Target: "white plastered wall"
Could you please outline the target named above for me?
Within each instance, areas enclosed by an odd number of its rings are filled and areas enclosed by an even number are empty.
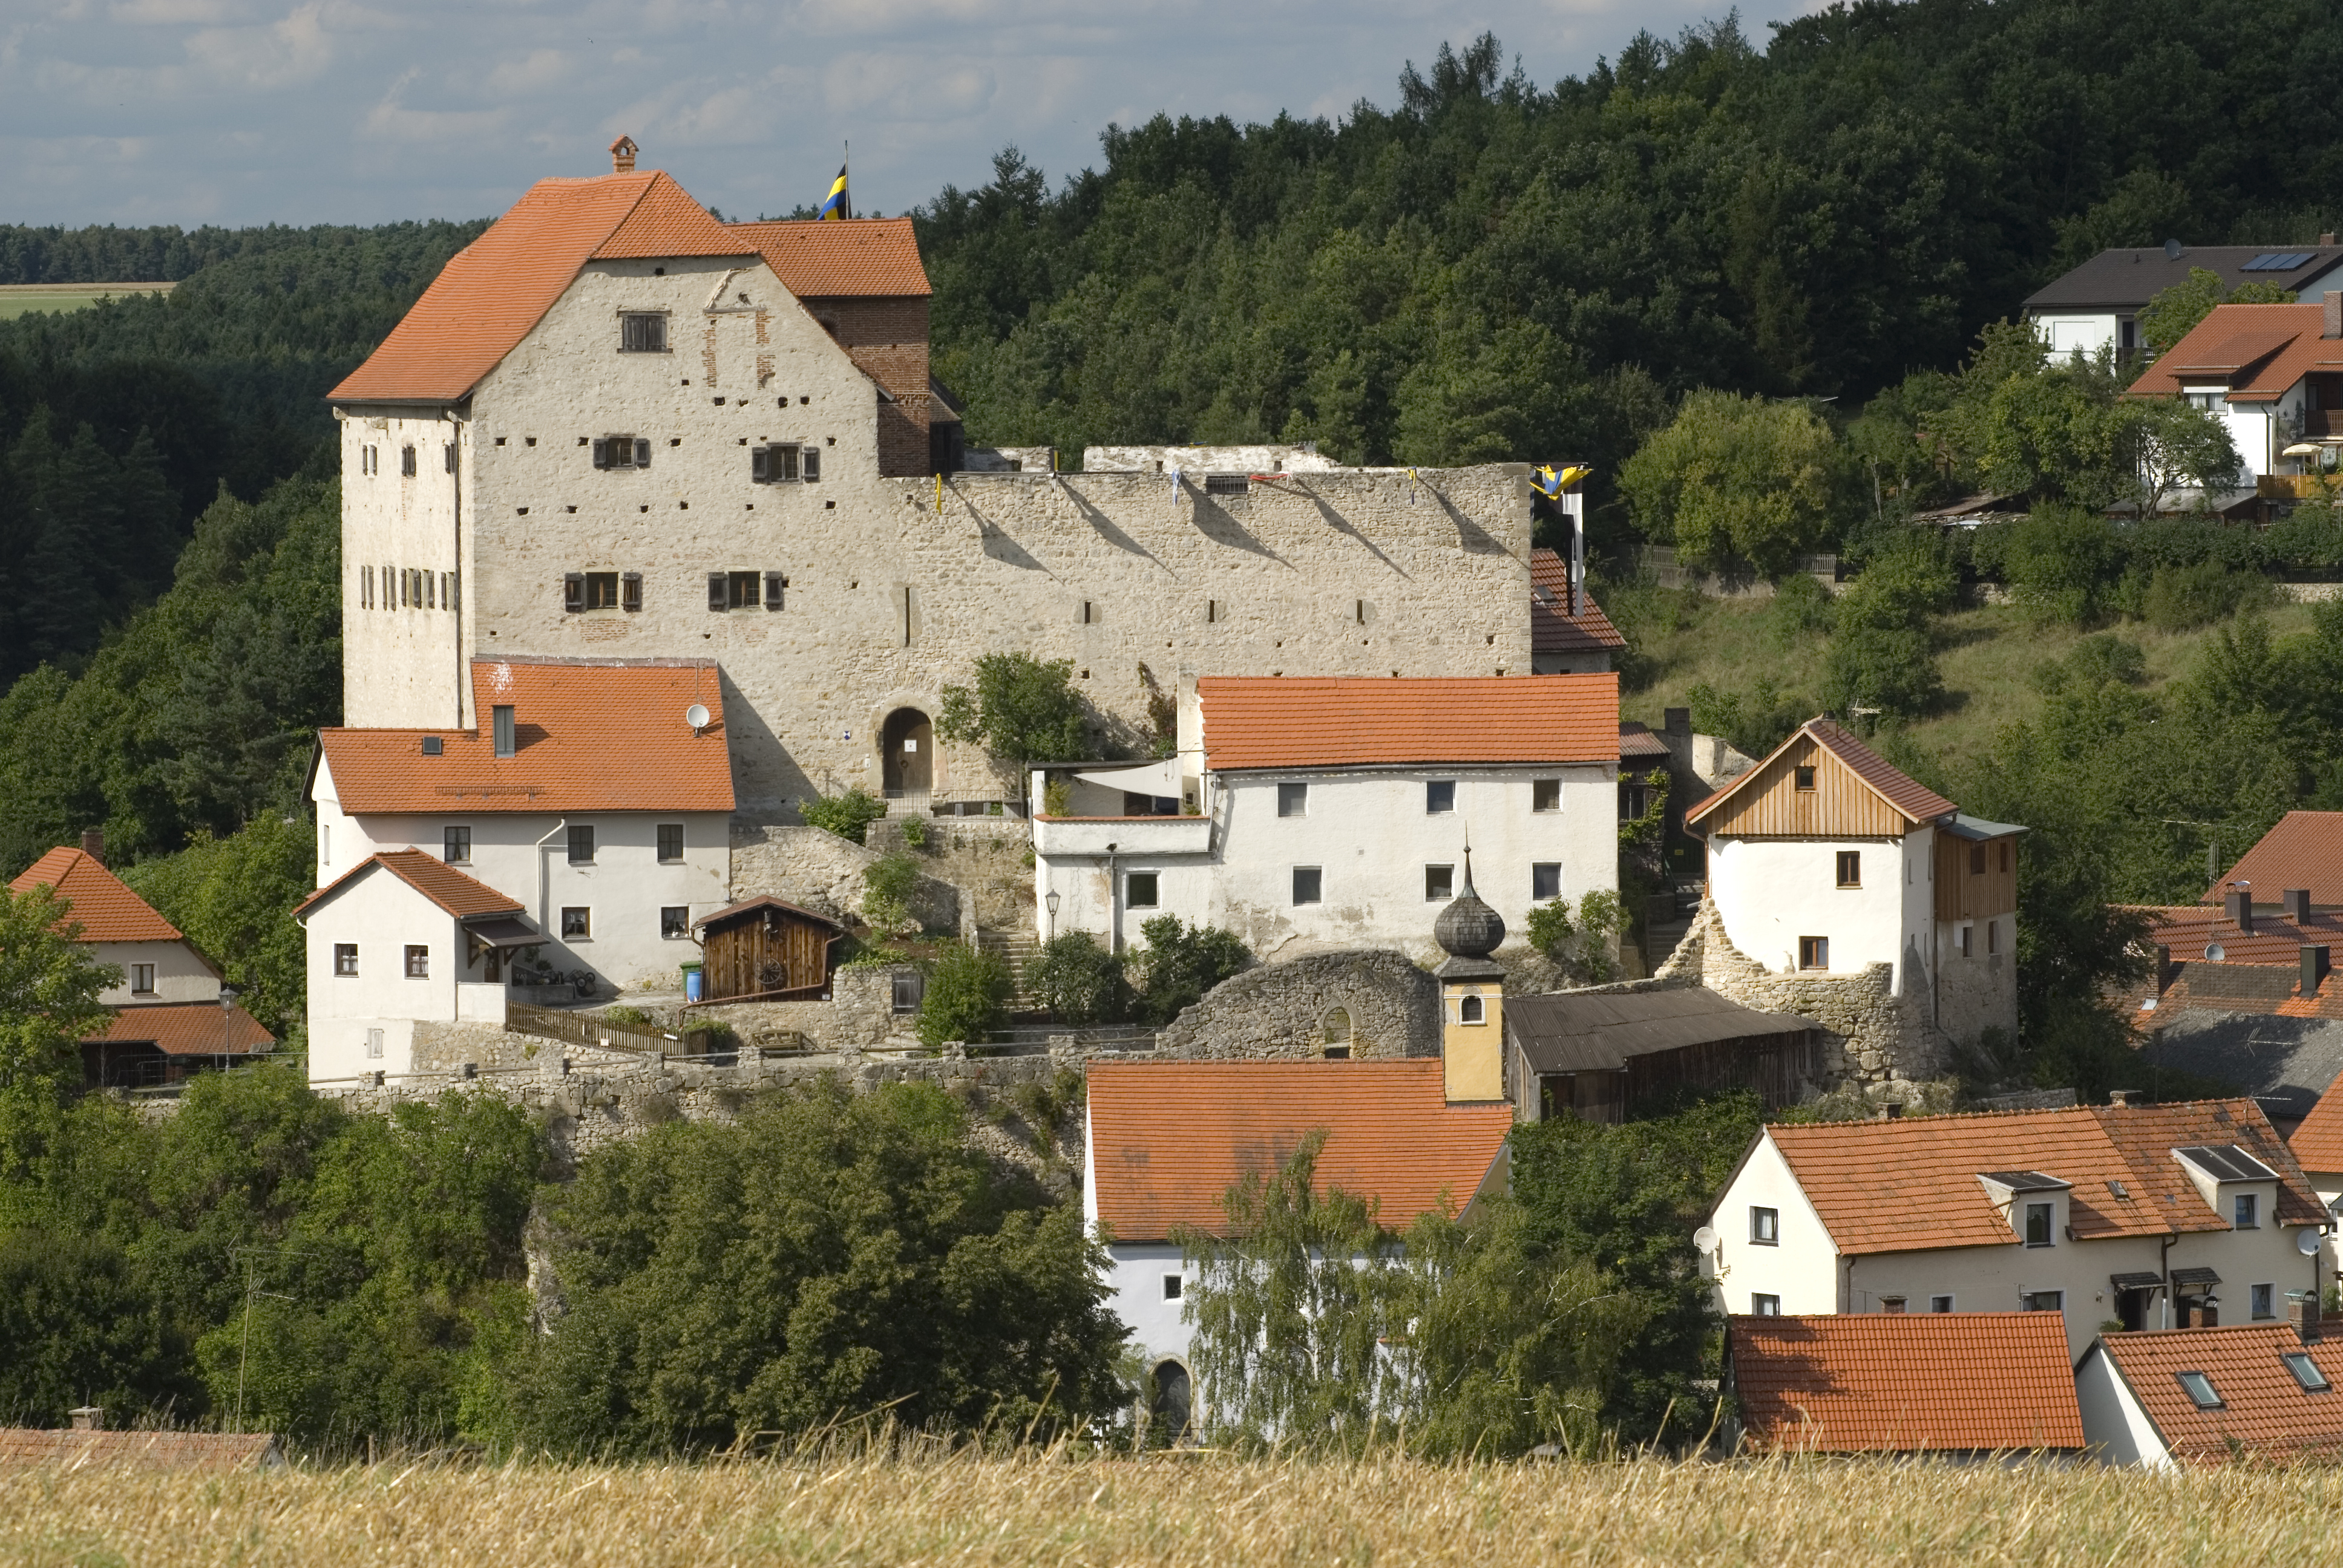
[[[1920,829],[1900,839],[1787,839],[1712,837],[1709,845],[1709,889],[1730,937],[1739,950],[1779,974],[1796,971],[1801,937],[1827,937],[1831,973],[1856,973],[1874,962],[1895,965],[1896,994],[1904,994],[1908,958],[1924,980],[1926,944],[1931,923],[1929,830]],[[1836,886],[1837,855],[1844,850],[1860,853],[1862,886],[1850,889]]]
[[[306,928],[309,1074],[311,1082],[343,1081],[377,1070],[396,1078],[412,1070],[413,1024],[419,1020],[452,1021],[457,1016],[458,983],[480,978],[477,970],[467,972],[456,920],[393,873],[377,867],[312,910],[302,920]],[[429,951],[427,977],[414,980],[405,973],[405,948],[412,943]],[[347,977],[335,973],[335,947],[342,942],[357,945],[358,973]],[[384,1053],[379,1059],[367,1055],[367,1035],[370,1028],[384,1031]]]
[[[1838,1250],[1769,1132],[1764,1131],[1715,1206],[1709,1221],[1719,1236],[1718,1247],[1704,1262],[1716,1286],[1720,1309],[1729,1313],[1752,1313],[1755,1294],[1777,1295],[1784,1314],[1829,1313],[1841,1311]],[[1752,1209],[1771,1208],[1778,1216],[1777,1242],[1770,1246],[1753,1242]]]
[[[121,967],[123,983],[101,992],[100,1001],[110,1007],[164,1002],[216,1002],[221,987],[221,978],[182,941],[151,941],[144,942],[96,942],[86,946],[96,962]],[[147,992],[134,992],[135,965],[150,964],[155,967],[155,989]]]
[[[2077,1390],[2086,1442],[2100,1462],[2115,1465],[2138,1465],[2157,1469],[2172,1469],[2173,1462],[2153,1423],[2103,1347],[2095,1345],[2085,1355],[2076,1372]]]
[[[372,727],[453,727],[464,724],[469,699],[463,624],[473,477],[468,430],[455,410],[356,405],[339,411],[343,479],[342,568],[345,709],[349,723]],[[400,602],[400,574],[409,570],[430,572],[428,605]],[[458,450],[459,472],[447,473],[444,451],[452,442]],[[417,470],[411,478],[403,473],[402,451],[413,447]],[[467,548],[458,551],[458,511],[464,515]]]

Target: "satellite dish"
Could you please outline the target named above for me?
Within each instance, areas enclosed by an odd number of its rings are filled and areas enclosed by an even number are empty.
[[[688,708],[684,715],[687,724],[696,731],[705,728],[709,724],[711,716],[708,708],[701,704],[694,703]]]
[[[1715,1228],[1704,1225],[1695,1231],[1693,1239],[1697,1251],[1704,1255],[1715,1250],[1721,1239]]]
[[[2318,1230],[2306,1228],[2298,1231],[2296,1241],[2298,1252],[2305,1256],[2315,1256],[2323,1243],[2323,1237]]]
[[[2185,248],[2180,241],[2176,238],[2168,238],[2164,242],[2163,250],[2168,261],[2177,261],[2184,253]]]
[[[2220,942],[2208,943],[2204,951],[2204,955],[2207,960],[2213,961],[2222,961],[2226,956],[2225,949]]]

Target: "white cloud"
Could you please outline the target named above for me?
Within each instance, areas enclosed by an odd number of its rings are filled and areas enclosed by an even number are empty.
[[[335,51],[323,18],[324,0],[313,0],[266,26],[197,31],[185,43],[189,58],[216,76],[246,87],[268,90],[307,82],[322,75],[333,62]]]
[[[500,60],[488,73],[485,89],[498,96],[528,96],[569,79],[575,68],[570,55],[561,50],[539,47],[522,58]]]

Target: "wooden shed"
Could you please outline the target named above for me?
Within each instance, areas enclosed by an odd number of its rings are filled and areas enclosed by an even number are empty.
[[[760,896],[717,911],[696,923],[704,951],[701,1002],[756,1000],[809,1000],[828,999],[835,944],[846,934],[838,922],[769,896]]]
[[[1674,1091],[1755,1089],[1768,1111],[1797,1103],[1805,1091],[1823,1079],[1819,1023],[1808,1018],[1749,1010],[1705,988],[1689,987],[1635,993],[1575,992],[1505,998],[1503,1008],[1508,1091],[1520,1120],[1528,1121],[1570,1115],[1595,1122],[1619,1122],[1634,1104]]]

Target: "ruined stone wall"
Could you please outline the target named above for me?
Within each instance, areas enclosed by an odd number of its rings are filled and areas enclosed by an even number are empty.
[[[870,824],[866,838],[871,849],[882,853],[900,848],[911,849],[926,875],[958,889],[963,915],[972,917],[975,927],[990,930],[1032,932],[1037,927],[1031,823],[1021,818],[1005,816],[958,818],[889,818]],[[919,821],[925,840],[915,849],[907,842],[906,825]]]
[[[801,826],[763,826],[736,818],[731,826],[731,898],[736,901],[767,894],[835,920],[858,919],[864,892],[863,873],[886,851],[850,841],[823,829]],[[927,930],[955,931],[960,926],[960,895],[950,883],[931,875],[924,878],[911,902],[911,913]]]
[[[1441,1031],[1437,981],[1401,952],[1379,950],[1319,954],[1253,968],[1228,980],[1182,1012],[1159,1035],[1157,1055],[1220,1060],[1298,1060],[1323,1056],[1326,1015],[1339,1006],[1350,1014],[1353,1060],[1377,1060],[1438,1055]]]

